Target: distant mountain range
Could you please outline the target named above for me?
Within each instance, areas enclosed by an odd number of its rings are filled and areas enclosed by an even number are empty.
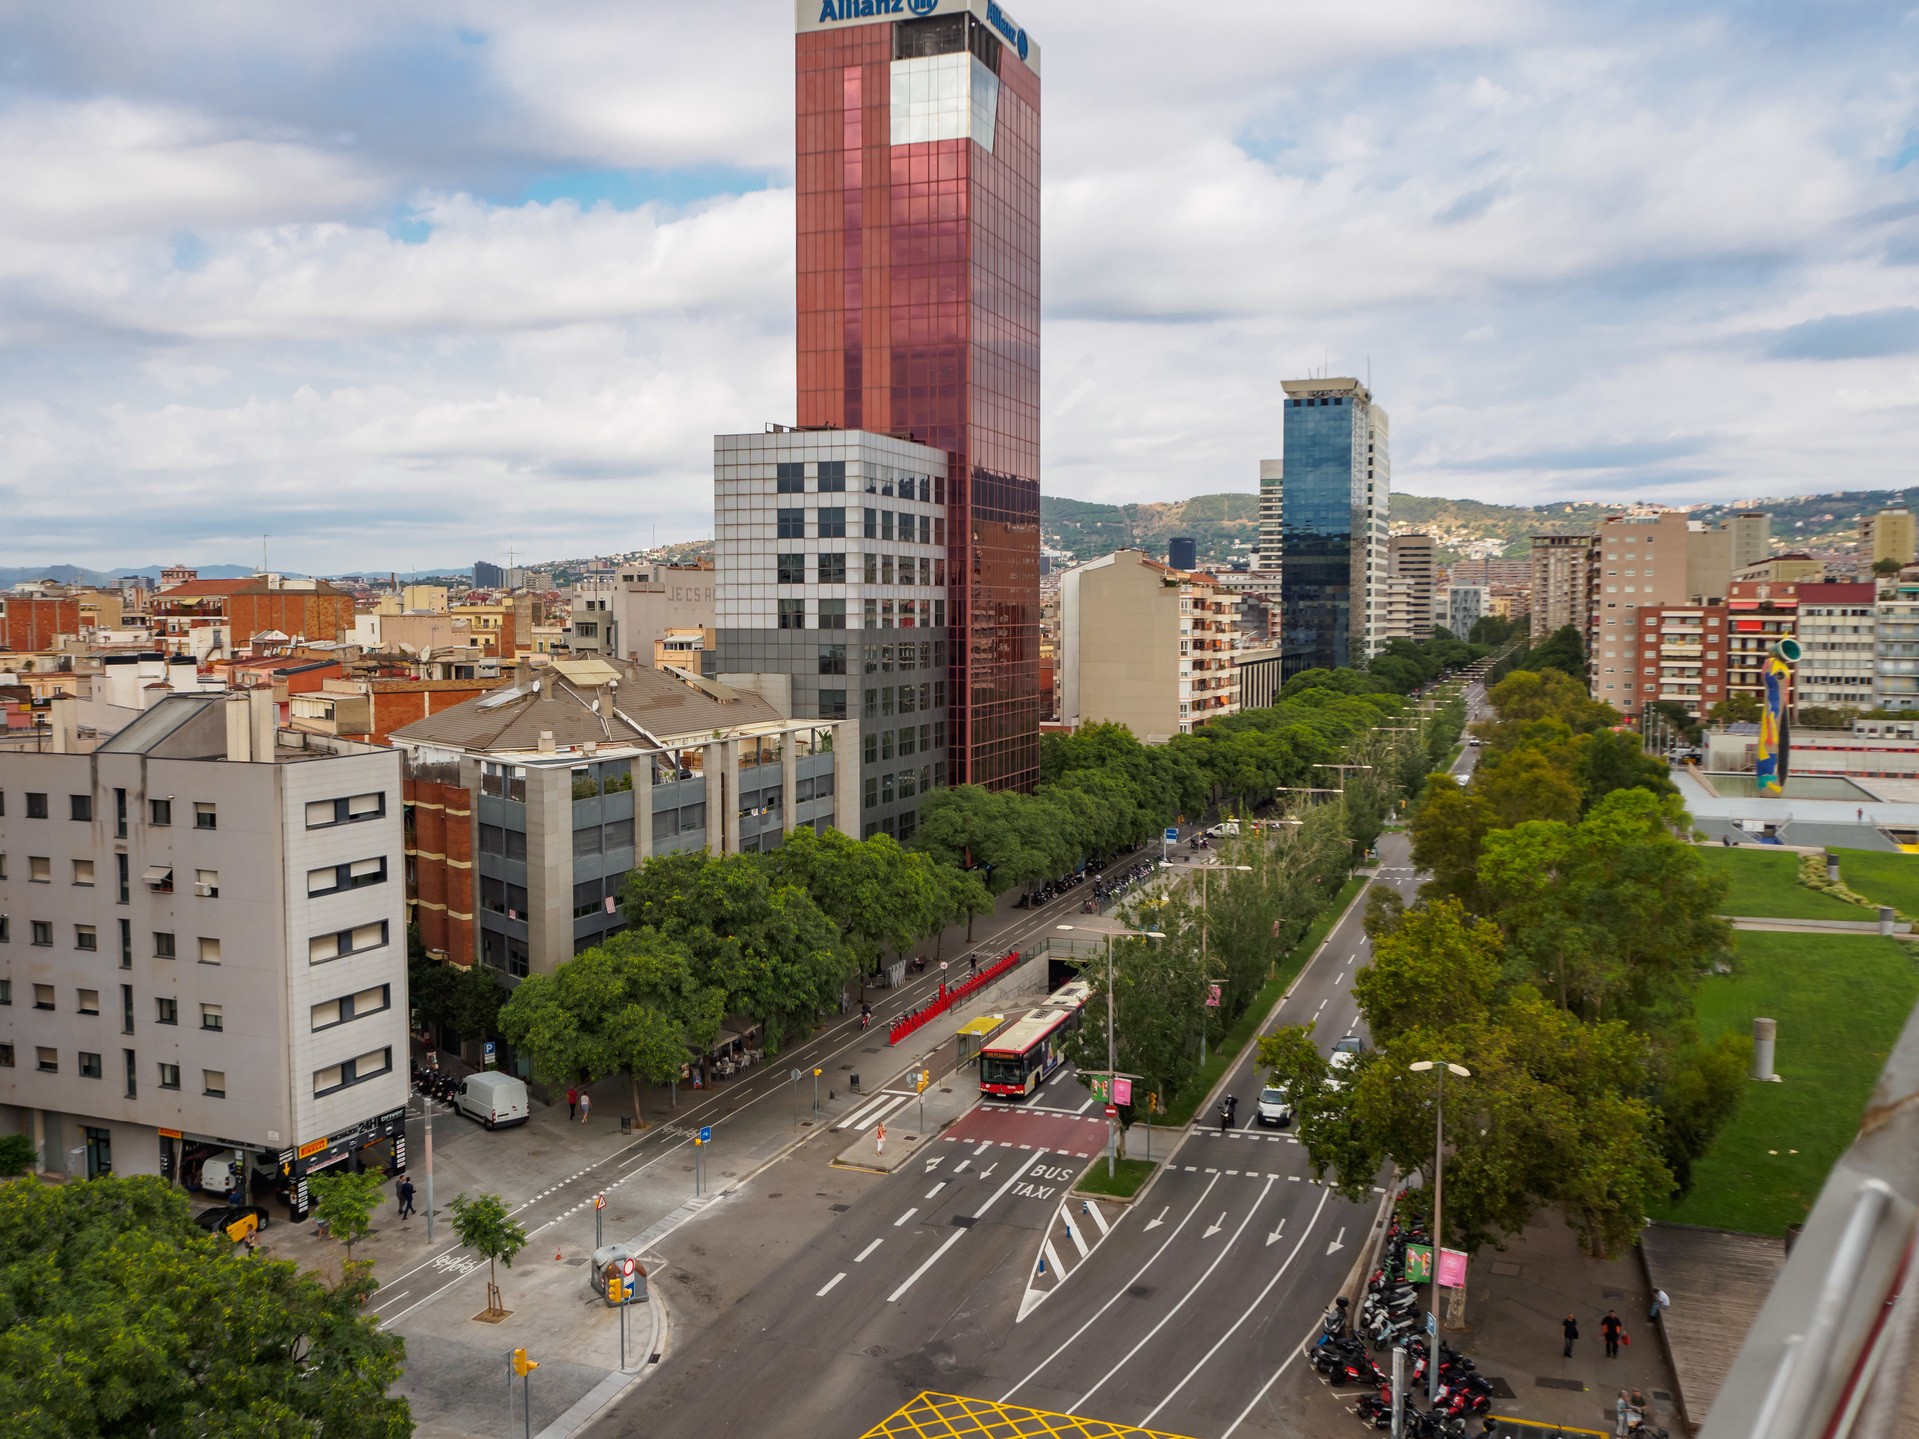
[[[1250,558],[1257,540],[1258,495],[1244,492],[1200,496],[1179,502],[1111,505],[1043,495],[1041,508],[1042,536],[1047,544],[1083,562],[1121,548],[1139,548],[1163,558],[1170,537],[1194,536],[1202,562],[1220,564]],[[1418,530],[1435,535],[1441,563],[1465,557],[1524,557],[1535,533],[1583,531],[1630,505],[1556,502],[1535,506],[1504,505],[1395,492],[1391,498],[1390,516],[1394,530]],[[1858,518],[1883,508],[1901,506],[1919,511],[1918,486],[1906,489],[1763,498],[1683,507],[1695,518],[1713,524],[1741,511],[1763,510],[1770,515],[1776,548],[1842,548],[1856,543]]]

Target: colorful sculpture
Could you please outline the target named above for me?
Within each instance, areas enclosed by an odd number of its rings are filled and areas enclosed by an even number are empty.
[[[1762,672],[1764,695],[1755,763],[1756,793],[1762,797],[1783,797],[1788,774],[1790,737],[1787,711],[1792,667],[1802,658],[1802,649],[1794,637],[1781,637],[1772,645]]]

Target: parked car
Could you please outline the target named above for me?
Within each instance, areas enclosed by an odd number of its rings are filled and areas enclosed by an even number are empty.
[[[455,1109],[482,1123],[489,1130],[526,1123],[530,1116],[530,1101],[527,1085],[517,1077],[493,1071],[484,1071],[468,1076],[456,1091],[452,1102]]]
[[[1284,1127],[1290,1124],[1293,1116],[1292,1108],[1283,1090],[1269,1087],[1261,1090],[1256,1110],[1256,1120],[1261,1127]]]
[[[203,1210],[195,1216],[195,1224],[211,1233],[223,1232],[236,1241],[268,1226],[270,1216],[264,1208],[252,1205],[223,1205]]]

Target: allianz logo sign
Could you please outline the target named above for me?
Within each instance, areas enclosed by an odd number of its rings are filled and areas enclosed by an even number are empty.
[[[824,0],[818,23],[824,23],[908,13],[918,16],[929,15],[938,8],[939,0]]]
[[[1005,39],[1015,47],[1022,61],[1028,59],[1029,43],[1027,33],[1008,16],[995,0],[989,0],[987,7],[987,22],[1000,32]]]

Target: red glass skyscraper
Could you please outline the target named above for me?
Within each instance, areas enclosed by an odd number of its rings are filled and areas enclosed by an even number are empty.
[[[909,436],[950,453],[948,506],[949,782],[1029,789],[1039,778],[1039,51],[995,0],[797,0],[798,424],[833,427]]]

